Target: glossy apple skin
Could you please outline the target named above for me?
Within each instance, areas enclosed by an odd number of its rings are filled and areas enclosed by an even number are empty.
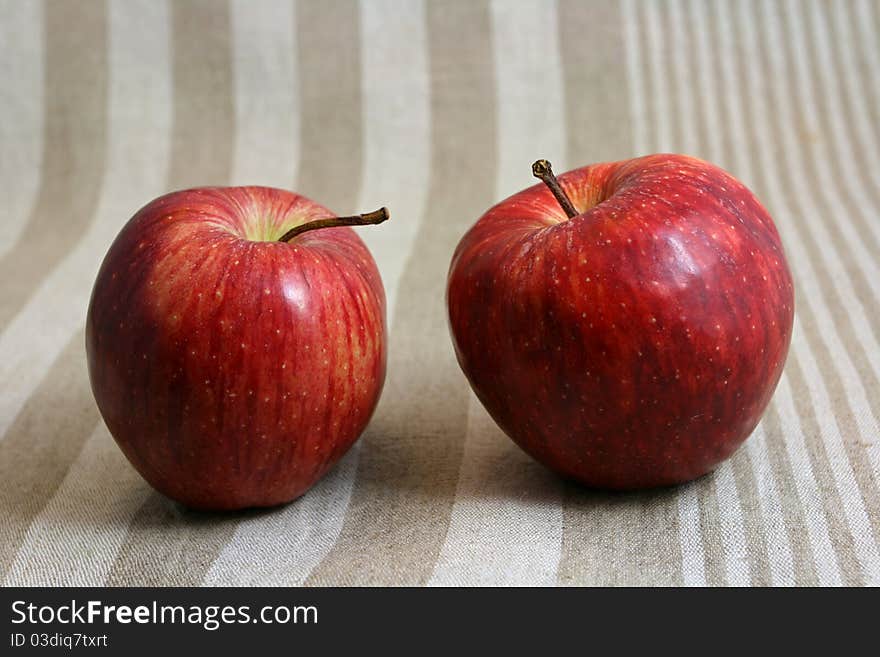
[[[286,244],[276,240],[289,228],[303,222],[335,215],[316,203],[286,191],[257,187],[192,189],[162,196],[139,211],[116,238],[99,271],[88,310],[86,341],[91,388],[107,427],[133,466],[157,490],[191,508],[222,510],[278,505],[302,495],[351,447],[369,421],[383,387],[386,361],[385,297],[379,274],[368,249],[352,229],[343,227],[308,230]],[[274,240],[252,242],[247,236]]]
[[[558,177],[581,214],[569,220],[543,183],[522,191],[491,208],[461,240],[450,267],[447,294],[450,325],[458,361],[476,394],[500,427],[530,455],[561,474],[594,488],[635,489],[683,483],[705,474],[733,453],[755,428],[779,381],[790,342],[794,310],[793,285],[780,240],[771,218],[749,190],[723,170],[701,160],[677,155],[655,155],[626,161],[588,166]]]

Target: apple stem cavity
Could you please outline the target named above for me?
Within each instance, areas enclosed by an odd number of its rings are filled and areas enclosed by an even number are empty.
[[[390,218],[390,214],[387,208],[383,207],[375,211],[363,214],[344,217],[330,217],[304,223],[294,227],[287,231],[278,241],[283,242],[288,242],[303,233],[312,230],[332,227],[373,225],[382,223]]]
[[[545,159],[539,159],[533,163],[532,168],[533,175],[541,180],[551,191],[561,207],[569,218],[573,218],[579,214],[570,199],[562,188],[552,169],[551,163]]]

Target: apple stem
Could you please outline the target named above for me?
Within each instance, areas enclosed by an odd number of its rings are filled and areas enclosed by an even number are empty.
[[[545,159],[539,159],[533,163],[532,168],[533,175],[541,180],[551,191],[562,208],[570,219],[579,214],[570,199],[562,188],[552,169],[551,163]]]
[[[383,207],[375,211],[363,214],[344,217],[330,217],[307,222],[294,227],[287,231],[279,240],[281,242],[288,242],[303,233],[311,230],[331,227],[373,225],[381,223],[389,219],[390,214],[387,208]]]

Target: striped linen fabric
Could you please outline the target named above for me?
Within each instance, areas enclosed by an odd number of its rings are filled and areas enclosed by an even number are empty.
[[[880,39],[880,4],[875,0],[687,0],[599,2],[556,0],[171,1],[84,2],[0,0],[0,176],[4,192],[0,219],[0,580],[13,585],[880,585]],[[532,183],[530,163],[547,156],[558,170],[657,151],[685,152],[719,163],[752,188],[777,221],[797,283],[797,316],[788,366],[765,418],[744,446],[712,475],[675,489],[619,496],[594,492],[564,483],[527,457],[502,435],[470,391],[455,361],[444,315],[445,276],[453,248],[464,231],[494,202]],[[156,494],[129,466],[102,423],[86,380],[83,328],[88,296],[101,259],[123,222],[142,204],[168,190],[206,184],[263,184],[297,190],[342,213],[388,205],[395,216],[381,228],[360,230],[381,268],[389,300],[390,352],[388,381],[377,414],[356,447],[313,490],[293,504],[268,512],[216,515],[188,512]]]

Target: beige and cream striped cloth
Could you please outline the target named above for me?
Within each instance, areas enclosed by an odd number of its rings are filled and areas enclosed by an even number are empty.
[[[72,1],[0,0],[0,182],[0,580],[13,585],[880,585],[880,21],[878,0],[625,0],[386,0],[340,1],[166,0]],[[753,188],[777,220],[797,282],[798,310],[788,368],[760,427],[739,452],[712,475],[677,489],[626,495],[600,494],[568,485],[530,460],[499,432],[470,391],[455,362],[444,314],[445,275],[453,248],[463,233],[490,204],[531,183],[530,163],[547,156],[558,170],[657,151],[680,151],[718,162]],[[90,287],[108,244],[134,210],[166,190],[203,185],[260,184],[296,189],[343,214],[387,204],[393,221],[361,233],[379,262],[389,299],[390,371],[380,407],[357,447],[304,498],[274,511],[228,515],[192,514],[156,494],[133,471],[108,435],[91,396],[85,366],[83,324]]]

